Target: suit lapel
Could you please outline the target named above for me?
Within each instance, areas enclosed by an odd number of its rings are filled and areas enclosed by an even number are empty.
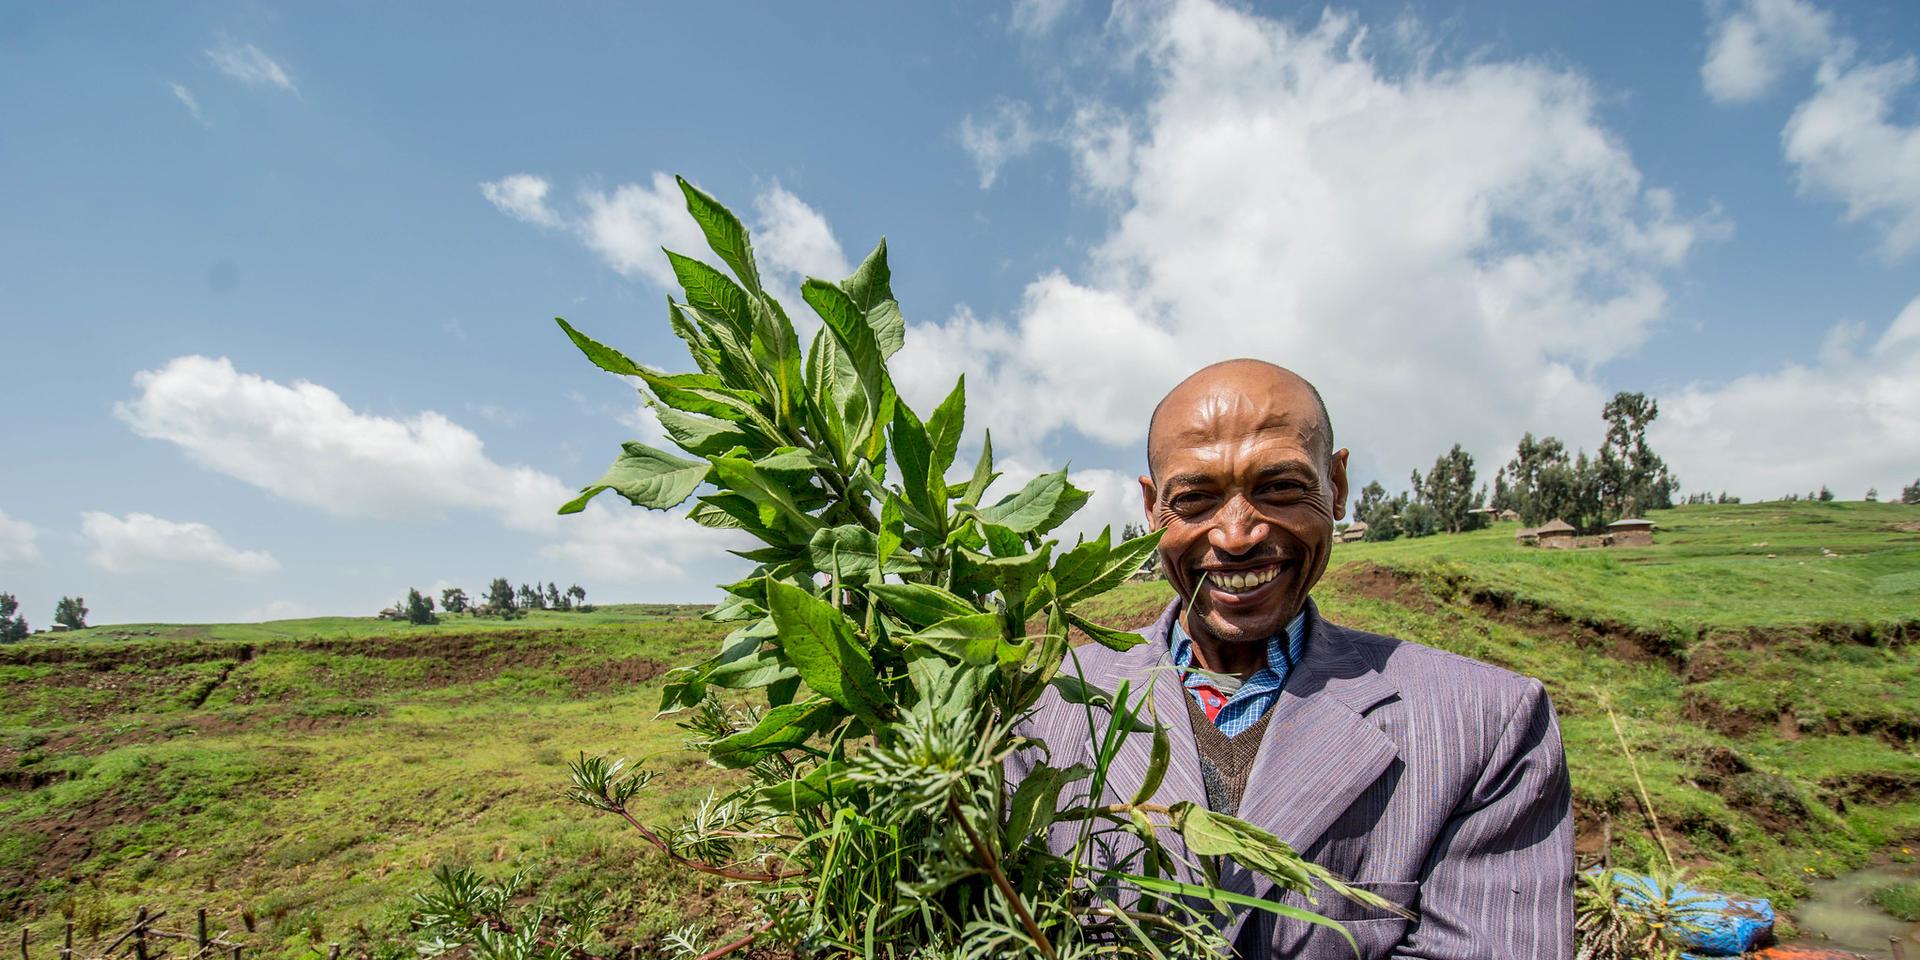
[[[1289,677],[1270,720],[1243,795],[1238,817],[1264,828],[1299,851],[1307,850],[1398,757],[1393,740],[1365,716],[1368,709],[1398,694],[1396,689],[1369,664],[1340,629],[1325,622],[1310,602],[1305,656]],[[1223,872],[1223,884],[1242,892],[1265,897],[1274,885],[1269,879],[1236,869]]]

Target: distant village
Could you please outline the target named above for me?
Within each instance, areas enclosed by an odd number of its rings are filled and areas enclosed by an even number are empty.
[[[1562,519],[1554,518],[1537,527],[1519,526],[1514,533],[1516,543],[1523,546],[1535,546],[1546,549],[1560,549],[1652,546],[1655,523],[1643,518],[1624,518],[1608,524],[1604,532],[1595,535],[1581,536],[1573,525]],[[1521,518],[1518,512],[1511,509],[1478,508],[1470,512],[1483,518],[1482,525],[1510,523],[1518,524]],[[1366,540],[1369,527],[1365,521],[1356,521],[1337,532],[1335,541],[1343,544]]]

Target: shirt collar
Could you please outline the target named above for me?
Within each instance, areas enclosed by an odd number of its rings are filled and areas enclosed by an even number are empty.
[[[1292,653],[1298,650],[1306,626],[1307,612],[1304,608],[1287,625],[1285,630],[1270,637],[1267,644],[1267,662],[1254,677],[1266,674],[1279,675],[1273,664],[1280,663],[1290,668],[1295,665]],[[1170,650],[1173,664],[1184,670],[1191,667],[1193,662],[1192,640],[1185,632],[1179,617],[1173,619],[1170,635]]]

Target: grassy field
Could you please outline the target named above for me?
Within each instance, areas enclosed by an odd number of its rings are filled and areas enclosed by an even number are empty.
[[[124,921],[137,905],[212,909],[217,926],[255,925],[249,940],[271,956],[304,957],[334,941],[368,955],[401,956],[407,899],[437,863],[469,863],[495,875],[525,870],[535,896],[608,887],[627,931],[640,944],[685,921],[726,927],[738,901],[669,869],[614,822],[561,802],[566,760],[579,750],[647,758],[665,774],[644,802],[662,817],[687,808],[725,778],[681,749],[681,730],[654,716],[660,670],[705,654],[722,633],[684,608],[606,606],[591,614],[541,614],[510,623],[462,618],[432,628],[347,618],[206,626],[120,625],[0,649],[0,920],[25,923],[47,944],[68,915],[88,934]],[[1544,679],[1560,711],[1574,776],[1581,851],[1638,865],[1659,853],[1606,708],[1614,709],[1675,855],[1711,885],[1792,900],[1812,877],[1835,874],[1920,840],[1920,655],[1920,510],[1890,505],[1802,503],[1690,508],[1659,514],[1656,547],[1556,552],[1514,546],[1511,526],[1466,535],[1340,547],[1318,597],[1329,618],[1483,658]],[[1169,596],[1164,584],[1129,584],[1087,612],[1121,626],[1148,621]]]

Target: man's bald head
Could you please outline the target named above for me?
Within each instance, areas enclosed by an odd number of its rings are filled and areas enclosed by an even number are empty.
[[[1147,442],[1148,473],[1157,479],[1165,445],[1180,442],[1180,434],[1191,427],[1192,415],[1234,400],[1253,400],[1273,413],[1269,415],[1295,422],[1289,425],[1311,435],[1323,466],[1334,450],[1332,423],[1323,399],[1314,385],[1285,367],[1258,359],[1238,358],[1207,365],[1180,382],[1157,404],[1150,419]],[[1163,422],[1162,412],[1177,411],[1183,414]]]

